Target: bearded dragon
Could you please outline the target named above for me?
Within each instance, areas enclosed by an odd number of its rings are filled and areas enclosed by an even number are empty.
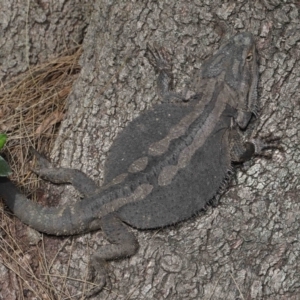
[[[38,231],[53,235],[73,235],[102,229],[111,245],[102,246],[92,257],[90,267],[90,274],[98,285],[89,295],[99,292],[105,284],[107,276],[104,265],[104,261],[133,256],[138,249],[138,241],[129,228],[144,229],[160,228],[186,220],[205,208],[220,192],[228,182],[232,168],[232,162],[243,162],[256,153],[260,153],[269,146],[260,140],[244,141],[243,132],[247,127],[251,117],[257,113],[257,92],[258,72],[257,55],[253,36],[249,33],[242,33],[233,37],[202,65],[191,88],[193,92],[189,99],[169,89],[172,82],[171,64],[167,52],[163,49],[150,49],[149,53],[150,61],[158,71],[158,92],[163,101],[134,120],[119,134],[110,150],[105,169],[105,183],[100,189],[89,177],[79,170],[53,167],[48,160],[36,153],[40,166],[34,171],[41,177],[54,183],[71,183],[84,197],[75,203],[56,207],[45,207],[24,197],[8,178],[0,178],[0,195],[13,213],[22,221]],[[174,98],[178,99],[175,103],[169,100]]]

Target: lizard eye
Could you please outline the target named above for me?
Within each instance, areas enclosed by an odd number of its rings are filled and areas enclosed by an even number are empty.
[[[246,58],[246,59],[248,62],[252,60],[253,56],[252,53],[249,53]]]

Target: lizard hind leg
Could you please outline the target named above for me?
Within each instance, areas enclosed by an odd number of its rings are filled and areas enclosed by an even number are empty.
[[[106,261],[118,259],[132,256],[137,252],[138,248],[138,243],[136,238],[134,234],[129,231],[127,226],[120,220],[116,214],[111,213],[101,218],[101,227],[106,237],[111,244],[100,247],[100,250],[94,254],[90,262],[89,273],[88,280],[98,284],[97,286],[88,292],[87,297],[90,297],[100,292],[105,284],[106,283],[107,273],[105,267]]]
[[[32,148],[31,152],[35,157],[37,161],[37,167],[31,169],[34,173],[46,180],[56,184],[69,183],[73,185],[75,189],[76,189],[86,198],[93,195],[97,192],[99,188],[96,183],[80,170],[68,168],[54,168],[49,160],[41,154]]]

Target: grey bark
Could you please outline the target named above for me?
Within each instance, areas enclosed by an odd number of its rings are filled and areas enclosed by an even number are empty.
[[[59,165],[78,168],[84,171],[101,184],[103,173],[103,164],[108,150],[118,131],[142,111],[157,102],[154,71],[145,57],[146,44],[156,42],[165,46],[173,52],[175,84],[178,89],[183,89],[203,60],[212,54],[225,39],[240,31],[251,31],[256,37],[260,63],[259,97],[260,101],[259,119],[255,121],[254,134],[261,135],[272,133],[280,137],[285,152],[276,151],[271,160],[256,158],[237,171],[236,177],[216,208],[211,208],[183,224],[157,231],[135,232],[141,247],[135,256],[126,260],[113,262],[108,265],[111,283],[101,294],[102,299],[299,299],[300,289],[300,269],[299,214],[300,210],[299,191],[300,156],[299,145],[300,112],[299,79],[300,36],[299,7],[296,1],[198,1],[181,1],[96,1],[83,45],[84,51],[81,61],[82,71],[69,97],[68,114],[61,127],[52,158]],[[50,271],[76,278],[85,278],[89,253],[105,242],[101,232],[75,238],[72,243],[67,240]],[[56,282],[57,290],[52,297],[63,298],[67,290],[70,295],[79,294],[83,287],[76,281],[68,281],[66,285],[53,276],[52,281]],[[62,202],[73,201],[75,194],[72,188],[67,187],[62,194]],[[68,266],[70,252],[72,258]]]
[[[0,30],[1,34],[0,51],[0,80],[4,81],[26,71],[29,65],[37,64],[45,61],[68,49],[71,49],[81,43],[83,39],[85,30],[88,24],[92,8],[92,4],[87,1],[82,0],[68,1],[63,0],[59,1],[30,1],[2,0],[0,4]]]

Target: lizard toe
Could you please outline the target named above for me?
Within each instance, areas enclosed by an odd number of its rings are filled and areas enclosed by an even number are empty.
[[[98,294],[103,288],[106,285],[108,276],[107,277],[107,272],[105,266],[105,262],[104,260],[100,260],[92,259],[89,268],[87,281],[92,285],[91,289],[89,289],[85,294],[85,298],[89,298]]]

